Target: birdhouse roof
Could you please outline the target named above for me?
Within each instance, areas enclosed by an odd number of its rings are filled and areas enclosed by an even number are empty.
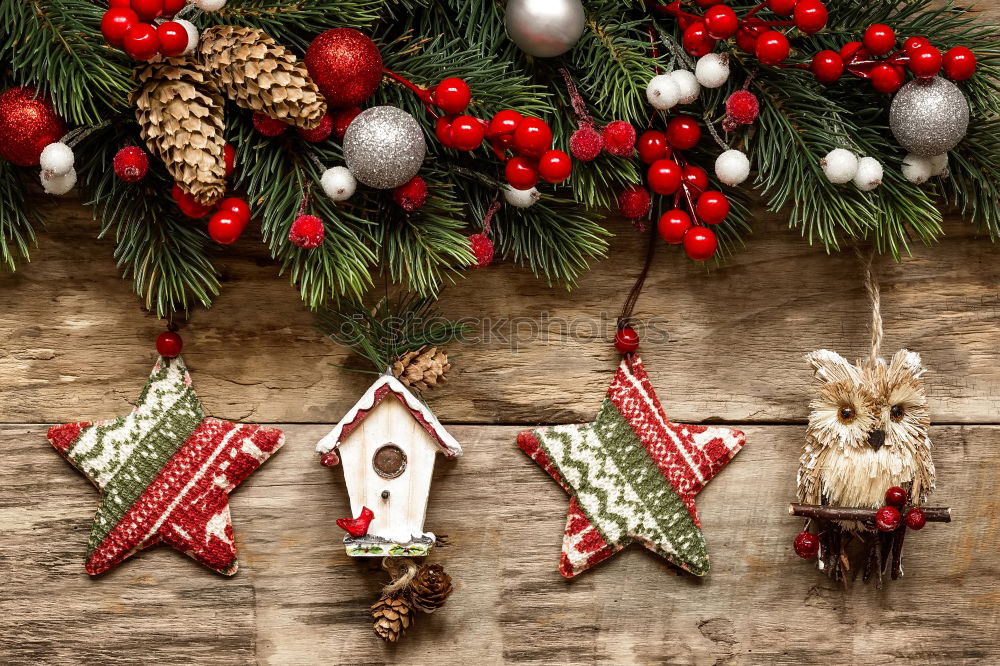
[[[356,429],[373,410],[388,396],[395,396],[411,415],[431,436],[434,441],[439,445],[446,456],[455,457],[462,454],[461,446],[444,428],[427,406],[423,403],[398,380],[393,376],[386,374],[380,377],[341,420],[317,445],[317,451],[322,454],[326,453],[339,446],[348,435]]]

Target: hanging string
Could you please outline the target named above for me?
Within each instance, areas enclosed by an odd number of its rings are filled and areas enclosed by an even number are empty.
[[[403,589],[408,586],[415,576],[418,570],[417,566],[409,557],[384,557],[381,562],[382,568],[390,574],[392,581],[382,589],[383,595],[389,595]]]
[[[858,248],[857,253],[864,265],[864,284],[871,308],[871,340],[870,357],[873,362],[881,356],[881,348],[884,336],[883,322],[880,309],[880,289],[878,277],[873,267],[876,254],[875,248],[873,246],[866,258]]]
[[[656,225],[650,225],[649,236],[649,241],[644,264],[640,273],[628,294],[623,306],[617,322],[617,326],[618,330],[629,327],[634,308],[650,269],[656,246],[657,230]]]

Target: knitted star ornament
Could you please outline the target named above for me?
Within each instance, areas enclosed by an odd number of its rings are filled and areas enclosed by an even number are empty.
[[[284,437],[280,430],[205,418],[182,358],[158,359],[132,413],[117,419],[93,423],[81,422],[52,427],[48,433],[49,443],[101,490],[101,500],[91,532],[85,568],[88,574],[98,575],[139,551],[163,541],[222,574],[233,575],[238,567],[227,495],[283,445]]]
[[[681,568],[700,577],[709,571],[708,554],[694,502],[695,495],[731,460],[745,443],[744,433],[727,428],[677,424],[668,421],[638,355],[624,358],[616,373],[594,423],[551,427],[520,433],[517,445],[543,468],[571,495],[559,570],[568,579],[613,555],[635,540]]]

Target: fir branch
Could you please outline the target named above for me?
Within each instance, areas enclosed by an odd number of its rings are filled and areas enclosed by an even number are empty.
[[[280,43],[296,46],[304,50],[316,35],[328,29],[340,27],[369,28],[379,17],[386,4],[385,0],[299,0],[291,2],[287,0],[229,0],[219,12],[201,14],[197,21],[204,26],[225,24],[259,28]]]
[[[35,235],[25,200],[25,189],[18,170],[12,163],[0,159],[0,258],[7,269],[14,272],[18,258],[29,261],[29,246],[35,244]]]

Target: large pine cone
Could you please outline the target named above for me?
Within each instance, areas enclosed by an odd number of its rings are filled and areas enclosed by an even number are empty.
[[[131,97],[140,131],[150,151],[161,159],[180,188],[204,205],[213,205],[225,194],[224,127],[224,100],[215,84],[208,79],[195,61],[182,57],[164,59],[158,58],[136,70],[139,86]]]
[[[431,613],[444,605],[452,590],[451,578],[440,564],[423,565],[410,583],[410,591],[412,595],[412,605],[425,613]]]
[[[389,595],[383,595],[371,606],[371,612],[374,622],[374,630],[377,636],[389,642],[397,642],[412,624],[414,617],[414,610],[408,594],[396,592]]]
[[[228,25],[221,25],[206,29],[201,33],[198,51],[205,67],[216,75],[221,86],[232,100],[242,107],[304,129],[315,129],[327,111],[327,105],[303,63],[298,62],[295,55],[259,29]]]
[[[402,355],[392,366],[392,374],[399,379],[403,384],[421,391],[427,390],[447,381],[446,374],[451,367],[446,352],[435,347],[425,347],[409,352]]]

